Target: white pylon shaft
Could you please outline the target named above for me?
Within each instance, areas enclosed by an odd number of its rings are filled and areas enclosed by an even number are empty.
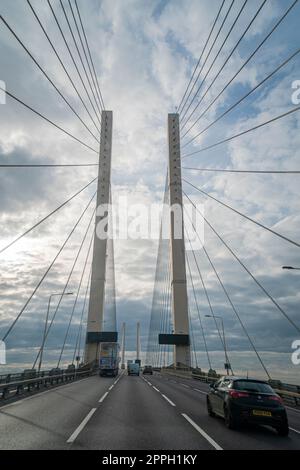
[[[169,168],[170,218],[171,233],[170,237],[171,263],[172,310],[174,321],[174,334],[185,335],[189,335],[189,328],[188,305],[186,275],[185,252],[182,192],[181,168],[180,145],[179,114],[168,114]],[[174,365],[177,367],[190,367],[190,346],[181,344],[174,346]]]
[[[98,359],[99,343],[99,334],[103,329],[103,320],[104,310],[105,292],[107,241],[107,237],[103,236],[100,229],[103,225],[103,221],[108,219],[104,209],[108,207],[110,200],[111,162],[112,140],[112,111],[103,111],[101,123],[101,138],[99,160],[97,196],[97,205],[93,257],[88,316],[87,327],[87,335],[85,353],[85,362],[90,363]]]

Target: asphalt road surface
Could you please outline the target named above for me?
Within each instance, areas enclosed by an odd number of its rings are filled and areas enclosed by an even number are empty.
[[[115,378],[102,378],[94,376],[28,397],[0,408],[0,449],[83,449],[106,450],[184,450],[269,449],[300,449],[300,411],[288,409],[290,432],[289,438],[279,437],[273,429],[265,427],[246,426],[237,431],[231,431],[226,428],[223,419],[209,417],[206,410],[206,397],[207,385],[192,379],[183,379],[176,377],[168,377],[158,374],[142,376],[128,376],[124,373]]]

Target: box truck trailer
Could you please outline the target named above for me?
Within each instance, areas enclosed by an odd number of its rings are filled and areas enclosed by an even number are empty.
[[[105,343],[100,343],[99,367],[99,376],[117,376],[118,374],[120,358],[119,354],[120,348],[118,343],[109,342]]]

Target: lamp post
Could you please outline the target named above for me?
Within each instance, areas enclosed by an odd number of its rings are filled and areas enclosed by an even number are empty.
[[[60,296],[67,295],[73,295],[73,292],[68,292],[66,293],[52,293],[49,297],[47,311],[45,322],[44,330],[41,348],[40,351],[40,356],[38,370],[38,374],[39,374],[41,369],[43,356],[44,348],[46,339],[48,322],[49,316],[50,306],[52,297],[60,295]]]
[[[214,315],[215,316],[206,314],[205,317],[210,318],[216,318],[220,320],[221,322],[222,327],[223,343],[225,356],[226,372],[228,376],[229,374],[229,368],[231,368],[228,358],[227,351],[226,341],[224,324],[223,319],[222,317]]]

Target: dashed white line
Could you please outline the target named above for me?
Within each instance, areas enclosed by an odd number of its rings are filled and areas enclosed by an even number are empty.
[[[159,389],[154,386],[153,385],[153,389],[158,392],[160,392]]]
[[[300,413],[300,410],[286,405],[285,407],[290,410],[293,411],[298,412],[296,413]]]
[[[181,383],[179,384],[186,388],[190,388],[191,387],[185,384]]]
[[[162,396],[165,400],[169,402],[170,405],[175,407],[176,406],[175,403],[172,402],[168,397],[163,394],[162,395]]]
[[[88,414],[77,428],[69,438],[67,441],[67,443],[71,443],[75,441],[75,440],[79,434],[83,429],[86,425],[96,410],[96,408],[92,408]]]
[[[108,392],[105,392],[107,393],[103,393],[105,394],[100,398],[99,403],[102,403],[108,394]]]
[[[289,427],[290,430],[300,435],[300,431],[293,428]]]
[[[207,395],[207,392],[205,392],[196,388],[193,388],[193,390],[205,395]]]
[[[201,428],[187,415],[183,413],[182,414],[182,415],[202,436],[203,437],[217,450],[224,450]]]
[[[114,388],[114,384],[110,386],[108,390],[110,391],[111,390]]]

